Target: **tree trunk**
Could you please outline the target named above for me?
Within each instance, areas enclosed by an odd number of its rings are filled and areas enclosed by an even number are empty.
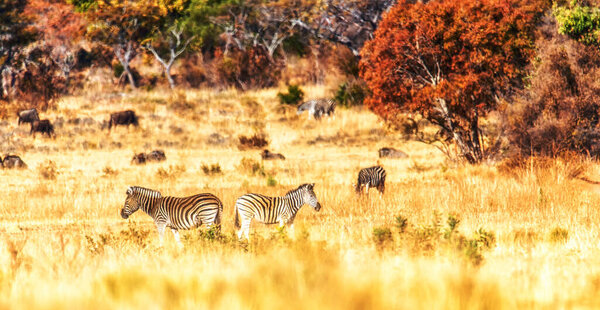
[[[480,130],[478,124],[478,111],[476,107],[473,119],[472,118],[470,126],[471,134],[471,140],[473,147],[473,155],[478,163],[479,162],[483,159],[483,152],[481,146],[481,139]]]
[[[125,71],[128,78],[128,80],[132,88],[134,89],[138,88],[136,86],[135,80],[132,73],[131,72],[130,67],[129,69],[129,64],[122,63],[123,67],[124,67],[124,71]]]
[[[70,70],[67,70],[63,69],[63,73],[65,80],[65,90],[68,94],[68,90],[70,82]]]
[[[175,87],[175,83],[171,75],[171,69],[173,62],[173,60],[172,59],[166,67],[165,65],[165,74],[171,89],[174,89]]]
[[[128,78],[130,84],[133,89],[137,89],[136,85],[135,80],[129,66],[130,61],[135,57],[135,50],[131,41],[115,45],[113,48],[114,52],[122,66]]]
[[[438,103],[447,128],[449,129],[452,134],[452,137],[454,141],[458,146],[461,152],[461,156],[465,158],[469,163],[474,164],[480,162],[482,158],[481,151],[479,146],[479,142],[477,142],[477,147],[475,147],[475,144],[469,141],[466,141],[461,132],[456,127],[453,122],[453,118],[449,110],[445,99],[441,98],[437,98]],[[475,127],[477,127],[477,117],[475,117]],[[477,133],[477,140],[479,136]],[[471,125],[473,127],[473,121]],[[478,133],[478,127],[476,131]]]

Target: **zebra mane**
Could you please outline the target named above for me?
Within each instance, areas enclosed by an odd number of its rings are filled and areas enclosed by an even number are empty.
[[[139,194],[143,194],[149,196],[153,198],[158,198],[162,197],[162,194],[158,191],[142,187],[136,186],[130,186],[127,191],[127,195],[130,195],[135,193]]]
[[[283,196],[287,196],[292,194],[296,192],[297,192],[305,187],[310,187],[312,185],[314,188],[314,183],[308,184],[310,183],[307,183],[300,185],[298,188],[290,190]]]

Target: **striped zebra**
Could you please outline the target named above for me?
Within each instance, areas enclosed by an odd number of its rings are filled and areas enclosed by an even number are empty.
[[[376,187],[381,194],[383,194],[385,189],[385,184],[386,172],[383,167],[379,166],[372,166],[374,167],[365,168],[360,170],[358,176],[358,180],[356,186],[356,192],[361,195],[362,191],[362,187],[365,186],[366,188],[366,192],[367,194],[370,187]]]
[[[297,114],[299,115],[306,111],[316,119],[320,119],[324,115],[330,116],[335,112],[336,102],[332,99],[328,99],[322,98],[320,99],[315,99],[307,101],[299,105],[297,109]]]
[[[162,196],[160,192],[142,187],[132,186],[127,189],[127,197],[121,212],[122,218],[126,219],[135,212],[140,209],[152,217],[156,225],[159,235],[161,246],[163,243],[163,238],[165,227],[170,227],[178,244],[181,245],[178,230],[182,229],[187,230],[206,224],[208,228],[216,224],[216,228],[220,230],[221,220],[221,215],[223,211],[223,206],[219,198],[209,193],[199,194],[187,197],[178,197]]]
[[[253,218],[260,222],[267,224],[279,223],[280,227],[284,225],[289,226],[293,231],[293,224],[296,214],[303,205],[307,204],[314,208],[317,212],[322,208],[313,190],[315,183],[310,184],[302,184],[296,189],[290,191],[282,197],[271,197],[259,194],[246,194],[238,198],[235,205],[235,226],[238,231],[238,238],[241,239],[243,233],[249,241],[249,230],[251,222]]]

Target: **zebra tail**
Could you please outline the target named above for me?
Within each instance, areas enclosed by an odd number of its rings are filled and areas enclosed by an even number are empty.
[[[241,227],[239,216],[239,214],[237,206],[236,205],[235,212],[235,227],[236,229],[240,229]]]
[[[222,230],[221,229],[221,225],[223,209],[223,205],[221,201],[219,201],[217,214],[215,220],[215,225],[218,231]]]

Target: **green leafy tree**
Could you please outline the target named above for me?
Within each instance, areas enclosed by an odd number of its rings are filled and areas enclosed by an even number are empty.
[[[600,46],[600,7],[581,6],[575,1],[573,2],[576,3],[569,6],[555,6],[553,11],[559,25],[559,33],[565,34],[582,43],[589,45]]]
[[[87,34],[90,39],[102,42],[112,48],[124,71],[132,88],[136,88],[136,83],[130,67],[130,63],[138,53],[141,42],[150,36],[154,28],[160,21],[161,16],[165,15],[165,8],[161,6],[158,1],[150,0],[135,1],[129,0],[99,0],[86,11],[87,16],[91,22]]]
[[[144,41],[142,46],[152,54],[159,63],[163,66],[165,75],[171,88],[175,88],[175,83],[171,75],[171,69],[176,59],[182,55],[195,40],[196,36],[189,33],[187,23],[186,9],[190,1],[182,0],[175,1],[164,1],[160,4],[163,8],[159,11],[164,14],[153,30],[151,37]]]

